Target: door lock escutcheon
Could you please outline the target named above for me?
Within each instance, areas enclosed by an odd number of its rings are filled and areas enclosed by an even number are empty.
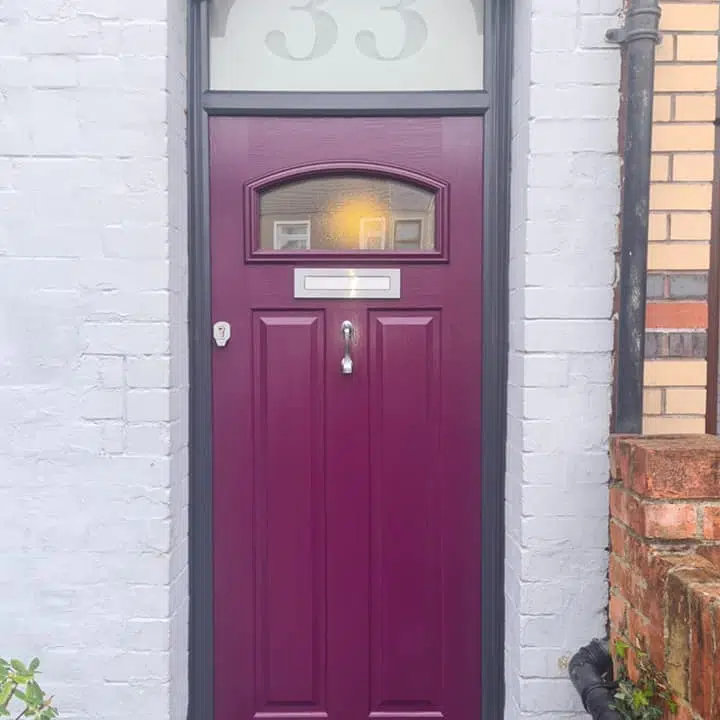
[[[216,344],[219,348],[224,348],[230,340],[231,334],[231,324],[225,321],[219,321],[213,324],[213,337]]]
[[[341,362],[341,371],[343,375],[351,375],[353,372],[353,362],[351,354],[351,344],[354,331],[354,327],[350,321],[344,321],[341,326],[342,334],[344,342],[344,355]]]

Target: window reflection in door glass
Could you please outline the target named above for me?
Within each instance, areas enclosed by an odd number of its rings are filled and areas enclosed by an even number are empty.
[[[306,179],[281,185],[260,193],[260,250],[281,252],[316,251],[379,252],[428,252],[436,249],[435,232],[435,194],[411,184],[390,179],[356,176],[334,176]]]

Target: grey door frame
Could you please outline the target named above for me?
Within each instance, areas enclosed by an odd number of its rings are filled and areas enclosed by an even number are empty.
[[[213,720],[214,677],[213,673],[212,472],[211,272],[210,265],[208,116],[213,115],[318,116],[416,116],[485,115],[485,188],[483,269],[482,446],[482,558],[482,675],[482,720],[497,720],[504,715],[504,499],[508,333],[508,264],[510,191],[511,87],[513,47],[513,0],[485,0],[485,68],[487,89],[477,92],[382,93],[221,93],[208,91],[208,3],[213,0],[188,0],[188,103],[190,387],[189,606],[189,697],[188,720]]]

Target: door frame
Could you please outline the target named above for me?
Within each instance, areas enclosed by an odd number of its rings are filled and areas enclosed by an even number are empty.
[[[482,720],[493,720],[504,716],[504,583],[505,535],[504,508],[508,334],[508,264],[510,184],[511,95],[514,0],[485,0],[485,58],[486,90],[477,92],[375,93],[221,93],[208,91],[208,0],[188,0],[188,90],[189,416],[189,693],[188,720],[210,720],[214,719],[212,523],[212,339],[210,248],[208,119],[209,115],[322,116],[416,116],[485,115],[484,149],[485,199],[483,236],[482,471],[482,551],[480,556],[482,583],[481,623],[482,631]]]

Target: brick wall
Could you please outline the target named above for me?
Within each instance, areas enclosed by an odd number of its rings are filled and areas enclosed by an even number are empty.
[[[677,720],[717,720],[720,716],[720,677],[717,660],[720,645],[720,439],[709,436],[618,438],[613,440],[611,452],[613,485],[611,491],[610,619],[612,639],[621,638],[646,649],[654,666],[666,673],[680,706]],[[637,680],[637,664],[631,651],[629,666],[632,678]]]
[[[714,154],[715,91],[717,82],[718,30],[720,19],[720,1],[709,0],[704,2],[662,1],[662,42],[657,51],[653,143],[647,319],[645,417],[644,430],[648,433],[704,433],[706,405],[707,296]]]
[[[604,633],[607,595],[607,492],[612,337],[612,308],[619,202],[618,114],[621,52],[604,40],[605,30],[617,26],[621,0],[524,0],[515,3],[516,25],[513,75],[512,204],[510,263],[510,309],[506,499],[506,720],[567,720],[586,717],[565,669],[569,657],[594,634]],[[485,482],[502,482],[502,478],[486,478]]]
[[[42,658],[43,681],[67,720],[184,719],[187,684],[186,606],[187,393],[185,179],[185,0],[0,0],[0,526],[3,530],[0,557],[0,655]]]

